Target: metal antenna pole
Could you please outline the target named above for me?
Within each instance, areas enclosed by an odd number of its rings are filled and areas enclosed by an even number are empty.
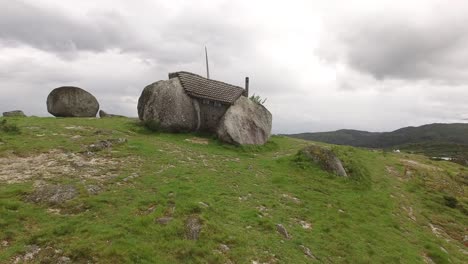
[[[207,48],[205,45],[205,49],[206,63],[207,79],[208,79],[210,78],[209,71],[208,54],[207,52]]]

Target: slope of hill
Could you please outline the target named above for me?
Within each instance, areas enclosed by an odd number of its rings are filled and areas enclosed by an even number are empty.
[[[298,163],[296,152],[311,142],[275,135],[267,145],[260,147],[233,147],[199,135],[153,133],[140,126],[136,120],[124,118],[95,119],[91,118],[9,118],[0,131],[0,263],[190,263],[466,263],[467,255],[468,198],[467,193],[468,174],[463,167],[453,163],[432,161],[423,156],[373,151],[344,146],[330,146],[342,160],[350,178],[340,178],[325,172],[317,166]]]

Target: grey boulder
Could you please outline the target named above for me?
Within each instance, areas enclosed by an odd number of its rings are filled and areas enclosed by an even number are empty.
[[[319,146],[315,145],[311,145],[299,151],[299,155],[301,155],[310,161],[318,165],[324,170],[339,176],[347,177],[348,176],[344,168],[340,159],[330,150],[324,147]]]
[[[197,122],[197,118],[191,98],[186,94],[178,78],[173,78],[165,81],[159,81],[145,87],[138,101],[138,113],[139,119],[143,121],[147,126],[153,129],[159,129],[171,132],[183,132],[192,131],[196,128]]]
[[[95,117],[99,109],[99,104],[97,100],[93,95],[86,91],[80,88],[76,87],[67,86],[65,87],[60,87],[55,89],[48,95],[47,102],[47,109],[49,113],[57,117]]]
[[[270,137],[272,124],[272,114],[262,105],[255,102],[241,95],[227,111],[221,120],[218,126],[217,133],[218,138],[223,141],[228,143],[240,145],[261,145],[266,143]]]
[[[121,115],[110,114],[104,111],[105,110],[100,110],[99,113],[100,118],[105,118],[120,117],[126,117]]]
[[[13,111],[3,112],[3,117],[26,117],[26,116],[23,111],[19,110],[15,110]]]

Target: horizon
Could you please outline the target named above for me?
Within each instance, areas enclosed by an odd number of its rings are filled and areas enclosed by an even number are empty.
[[[206,1],[168,3],[164,1],[141,1],[137,4],[124,1],[90,1],[24,0],[20,1],[3,1],[0,16],[0,112],[22,109],[27,115],[47,116],[46,99],[49,92],[60,86],[76,86],[85,89],[97,98],[103,111],[133,117],[137,116],[137,101],[144,87],[159,80],[166,80],[168,72],[187,71],[205,76],[205,45],[209,48],[210,78],[243,87],[245,76],[250,77],[250,91],[267,99],[266,106],[273,115],[273,133],[278,134],[335,131],[341,129],[382,132],[391,131],[405,127],[436,123],[464,123],[468,118],[468,63],[468,53],[465,48],[468,43],[468,3],[461,1],[378,1],[362,0],[344,4],[337,1],[295,1],[286,3],[270,1]]]

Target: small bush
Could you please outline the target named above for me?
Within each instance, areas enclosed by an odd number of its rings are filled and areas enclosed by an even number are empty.
[[[253,94],[250,98],[250,100],[251,100],[256,103],[262,105],[266,102],[267,98],[264,98],[262,101],[262,98],[258,95]]]
[[[19,134],[20,132],[20,130],[18,126],[14,124],[8,124],[6,119],[4,119],[0,121],[0,132],[3,132],[13,134]]]
[[[444,195],[443,197],[444,201],[444,204],[449,207],[452,208],[456,208],[458,204],[458,200],[455,197],[451,196]]]

